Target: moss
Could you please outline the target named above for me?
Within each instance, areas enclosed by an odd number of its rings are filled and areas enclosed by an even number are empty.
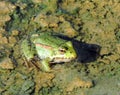
[[[23,3],[31,3],[31,0],[10,0],[8,1],[14,4],[18,2]]]
[[[120,30],[119,30],[117,31],[116,32],[116,38],[117,40],[119,44],[120,42]]]
[[[0,1],[1,6],[0,9],[2,10],[4,7],[4,11],[1,11],[0,19],[1,19],[0,24],[1,28],[0,33],[1,42],[0,40],[0,65],[6,56],[11,58],[13,62],[17,64],[17,67],[12,70],[7,70],[0,68],[0,94],[8,95],[12,94],[13,95],[17,95],[18,93],[26,95],[36,94],[45,95],[87,95],[96,95],[110,94],[117,95],[119,91],[120,59],[119,57],[120,53],[120,32],[119,28],[120,22],[120,16],[119,12],[120,6],[119,0],[94,0],[96,1],[90,0],[48,0],[9,0],[5,1]],[[73,61],[73,64],[71,63],[67,65],[65,64],[60,65],[56,64],[53,68],[56,71],[48,74],[49,73],[41,72],[37,73],[33,67],[29,68],[24,67],[22,58],[21,58],[19,45],[18,45],[21,39],[31,34],[31,33],[37,31],[48,31],[59,32],[65,35],[69,36],[75,34],[71,38],[77,35],[77,41],[82,41],[86,43],[93,44],[101,45],[101,49],[99,57],[96,61],[87,63],[88,64]],[[82,88],[79,87],[84,87],[89,86],[88,84],[94,82],[94,86],[90,89]],[[35,18],[41,17],[43,21]],[[78,50],[85,47],[81,45],[81,48],[78,48]],[[10,5],[9,7],[5,5],[7,4]],[[90,56],[94,56],[91,54],[90,52]],[[57,72],[56,67],[59,70]],[[39,16],[42,15],[43,17]]]
[[[47,1],[43,1],[41,4],[45,6],[47,6],[41,11],[44,13],[49,13],[47,14],[51,13],[50,14],[55,12],[57,9],[57,0],[45,0]]]
[[[19,93],[21,95],[25,94],[26,95],[31,95],[29,94],[33,92],[35,83],[31,80],[26,80],[23,84],[21,89]]]

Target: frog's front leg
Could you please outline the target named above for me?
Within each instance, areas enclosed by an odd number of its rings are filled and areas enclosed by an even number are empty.
[[[52,69],[50,69],[49,61],[50,63],[50,59],[49,58],[45,58],[47,59],[42,60],[41,65],[42,63],[42,70],[48,72]]]

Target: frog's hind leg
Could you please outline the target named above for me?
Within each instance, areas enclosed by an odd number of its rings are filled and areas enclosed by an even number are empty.
[[[40,70],[40,68],[37,64],[38,62],[39,61],[33,58],[28,61],[25,57],[23,60],[24,60],[23,66],[24,64],[27,68],[31,68],[30,69],[34,67],[38,70]]]
[[[29,62],[27,59],[22,57],[22,58],[24,62],[21,64],[24,65],[28,68],[30,67]]]
[[[39,64],[38,60],[33,59],[29,62],[38,70],[40,70],[40,68],[38,64]]]

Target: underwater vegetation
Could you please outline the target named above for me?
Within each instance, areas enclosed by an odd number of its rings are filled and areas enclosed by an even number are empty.
[[[25,0],[1,0],[0,3],[0,95],[119,95],[120,83],[120,77],[119,79],[120,73],[120,14],[119,10],[120,8],[120,4],[119,0],[84,0]],[[24,58],[21,53],[21,49],[20,47],[22,40],[30,36],[34,31],[34,33],[43,32],[47,32],[45,31],[56,33],[61,35],[55,35],[58,37],[68,41],[71,41],[77,54],[77,58],[71,62],[58,64],[54,64],[51,66],[52,72],[44,72],[38,69],[33,65],[26,67]],[[37,59],[38,64],[39,63]]]

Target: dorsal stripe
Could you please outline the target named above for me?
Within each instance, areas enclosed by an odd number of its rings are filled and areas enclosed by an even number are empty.
[[[53,49],[53,47],[46,45],[39,43],[34,44],[37,46],[39,46],[47,49],[51,49],[49,50]]]

